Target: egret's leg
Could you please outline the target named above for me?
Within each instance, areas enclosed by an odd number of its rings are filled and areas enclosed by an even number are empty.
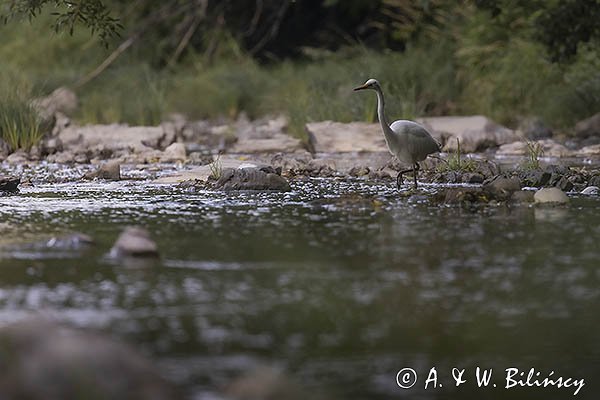
[[[398,190],[400,189],[403,182],[403,174],[407,173],[408,172],[414,171],[414,169],[408,169],[400,171],[399,170],[397,177],[397,186]]]
[[[414,177],[414,184],[415,190],[417,187],[417,180],[418,172],[420,169],[420,165],[417,163],[416,162],[413,169]]]

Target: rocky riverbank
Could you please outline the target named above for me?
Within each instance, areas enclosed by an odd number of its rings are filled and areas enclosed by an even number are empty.
[[[62,92],[50,102],[39,102],[44,109],[43,114],[52,128],[40,143],[29,150],[9,153],[5,145],[0,146],[0,159],[7,170],[33,168],[53,164],[89,165],[89,172],[80,176],[70,176],[63,179],[122,179],[121,170],[122,165],[153,165],[160,170],[161,165],[170,164],[186,166],[171,174],[161,174],[156,182],[169,183],[194,182],[213,189],[232,190],[289,190],[288,180],[316,177],[347,179],[359,178],[373,181],[390,182],[402,167],[388,152],[378,124],[333,122],[327,121],[306,124],[307,139],[302,140],[288,134],[286,117],[281,116],[251,121],[242,114],[236,121],[190,121],[181,115],[173,115],[159,126],[95,125],[79,126],[62,113],[73,108],[73,97]],[[557,187],[564,191],[595,193],[593,187],[600,187],[600,115],[578,123],[572,136],[556,133],[537,120],[525,120],[516,131],[500,125],[483,116],[425,118],[420,120],[442,145],[443,151],[439,158],[430,158],[423,163],[420,182],[481,185],[501,177],[518,179],[520,187]],[[5,177],[0,183],[0,190],[14,190],[18,177]]]

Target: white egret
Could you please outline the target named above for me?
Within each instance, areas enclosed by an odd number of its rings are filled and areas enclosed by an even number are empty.
[[[375,91],[377,95],[378,103],[377,111],[379,120],[387,146],[391,154],[396,157],[400,162],[412,165],[414,168],[405,170],[399,172],[397,178],[397,187],[400,188],[403,174],[412,171],[414,174],[414,181],[415,189],[417,186],[417,175],[420,168],[419,162],[425,160],[428,155],[441,151],[440,146],[425,127],[415,122],[407,120],[396,120],[389,126],[384,111],[384,96],[379,82],[375,79],[369,79],[362,85],[354,89],[355,91],[367,89],[371,89]]]

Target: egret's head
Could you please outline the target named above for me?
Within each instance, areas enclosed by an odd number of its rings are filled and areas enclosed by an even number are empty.
[[[377,90],[379,87],[380,89],[379,83],[376,79],[368,79],[364,84],[358,87],[354,88],[354,91],[362,90],[366,89],[370,89]]]

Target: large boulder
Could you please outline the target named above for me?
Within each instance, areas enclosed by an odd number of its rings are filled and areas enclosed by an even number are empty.
[[[250,167],[246,168],[229,169],[223,170],[221,175],[214,188],[226,191],[237,190],[281,191],[291,191],[289,183],[272,167]]]
[[[97,153],[107,152],[119,154],[142,153],[152,152],[154,149],[144,143],[159,143],[164,138],[166,134],[163,127],[141,126],[131,127],[127,125],[119,124],[112,124],[110,125],[102,125],[70,126],[61,131],[58,136],[65,148],[75,149],[79,148],[99,152]]]
[[[528,117],[522,119],[519,123],[518,130],[522,136],[530,140],[535,140],[548,138],[553,135],[552,129],[548,126],[545,123],[541,118],[537,117]]]
[[[600,113],[598,113],[584,120],[580,121],[576,124],[574,129],[577,137],[582,138],[586,138],[592,136],[600,136]]]
[[[53,118],[58,113],[69,115],[77,109],[79,102],[76,94],[70,89],[63,87],[59,87],[48,96],[39,98],[32,101],[32,105],[38,112],[43,119]]]
[[[163,400],[179,398],[171,387],[160,375],[155,367],[147,360],[127,345],[101,335],[76,329],[38,317],[34,317],[2,328],[0,332],[0,398],[5,399],[56,400],[70,399],[75,400],[91,399],[132,400]]]
[[[442,149],[445,151],[457,151],[457,138],[460,142],[461,152],[468,153],[479,151],[520,140],[516,132],[498,124],[484,116],[476,116],[464,116],[430,117],[418,120],[427,127],[437,136],[441,136],[445,144]]]
[[[567,157],[571,157],[575,155],[575,152],[569,149],[563,145],[551,139],[543,139],[545,140],[540,140],[530,143],[534,146],[538,147],[541,151],[539,156],[554,157],[558,158]],[[496,152],[496,155],[513,156],[523,156],[529,154],[530,150],[528,143],[524,141],[515,141],[517,142],[508,143],[500,146]]]
[[[311,147],[314,152],[319,153],[359,152],[388,152],[386,144],[379,125],[361,122],[343,123],[329,121],[307,123],[306,128],[309,135],[309,142]]]
[[[241,117],[236,123],[236,140],[227,151],[231,153],[248,154],[253,153],[274,153],[278,152],[289,153],[302,150],[303,146],[301,141],[297,138],[292,137],[285,132],[287,128],[287,119],[282,116],[274,118],[265,118],[254,121],[250,121],[245,117]]]
[[[600,156],[600,144],[598,144],[594,145],[586,146],[577,151],[577,156],[588,157],[596,157]]]

